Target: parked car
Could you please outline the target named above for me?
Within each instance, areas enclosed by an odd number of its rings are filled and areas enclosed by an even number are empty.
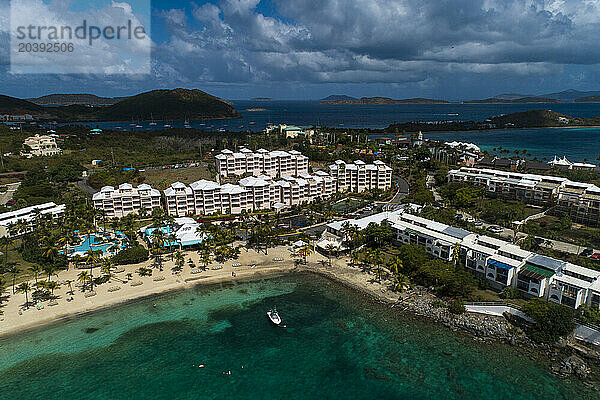
[[[600,259],[600,253],[595,253],[590,256],[595,259]]]
[[[494,233],[502,233],[504,230],[505,229],[499,226],[492,225],[487,228],[488,231]]]
[[[483,226],[483,221],[479,220],[476,220],[474,223],[474,224],[476,227],[480,227]]]
[[[463,218],[463,214],[458,213],[453,217],[457,219],[461,219]]]
[[[594,254],[594,249],[590,248],[586,248],[581,252],[581,256],[585,256],[586,257],[590,256]]]
[[[475,223],[476,221],[477,220],[473,217],[468,217],[466,221],[469,223]]]

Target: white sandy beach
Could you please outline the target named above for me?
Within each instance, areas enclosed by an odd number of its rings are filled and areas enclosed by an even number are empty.
[[[222,264],[223,268],[219,270],[209,270],[193,275],[187,261],[190,257],[197,267],[201,265],[197,251],[184,252],[186,262],[182,272],[176,275],[172,274],[173,261],[168,260],[163,263],[163,271],[154,268],[152,276],[140,277],[135,271],[141,267],[151,267],[151,261],[133,265],[124,266],[124,271],[116,274],[109,282],[94,287],[95,296],[87,297],[89,290],[83,291],[80,283],[77,282],[77,276],[82,270],[73,268],[59,273],[58,278],[54,275],[53,280],[57,280],[62,286],[54,292],[56,298],[55,305],[50,305],[49,301],[42,302],[42,308],[38,309],[31,301],[31,293],[29,310],[25,306],[25,293],[12,294],[12,290],[9,286],[4,293],[8,298],[3,307],[4,314],[0,316],[0,335],[10,334],[22,330],[39,326],[73,315],[90,311],[134,299],[177,289],[181,289],[204,283],[213,283],[286,272],[295,269],[294,260],[287,245],[268,249],[268,255],[251,250],[243,250],[237,260],[230,260]],[[331,268],[328,264],[327,258],[317,253],[312,253],[307,260],[307,265],[302,265],[297,269],[315,272],[325,275],[390,302],[395,302],[399,296],[385,289],[384,285],[373,282],[373,276],[347,265],[347,258],[334,259]],[[67,280],[73,280],[73,301],[67,301],[71,296],[68,286],[63,283]],[[94,268],[95,277],[100,274],[99,268]],[[127,281],[127,273],[133,274],[133,279]],[[233,263],[241,263],[239,267],[233,267]],[[116,287],[120,288],[115,291],[108,291]],[[231,276],[234,271],[236,276]]]

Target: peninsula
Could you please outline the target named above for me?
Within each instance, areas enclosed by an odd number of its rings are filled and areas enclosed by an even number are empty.
[[[187,89],[179,88],[170,90],[165,89],[155,90],[124,98],[103,98],[92,95],[50,95],[30,101],[7,96],[0,96],[0,115],[17,115],[28,114],[37,120],[78,121],[127,121],[134,120],[138,121],[158,119],[163,120],[185,120],[219,119],[242,118],[241,114],[225,101],[197,89]],[[49,106],[58,102],[58,106]]]

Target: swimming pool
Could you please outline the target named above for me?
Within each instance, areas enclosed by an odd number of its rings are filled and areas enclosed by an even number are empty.
[[[118,244],[117,239],[112,239],[107,242],[103,235],[99,233],[94,234],[86,235],[83,238],[83,242],[76,246],[70,246],[67,251],[68,256],[83,255],[89,250],[102,251],[102,256],[105,256],[110,253],[109,249]],[[117,236],[121,238],[126,236],[120,232],[116,232]],[[122,243],[120,248],[125,248],[126,244]]]

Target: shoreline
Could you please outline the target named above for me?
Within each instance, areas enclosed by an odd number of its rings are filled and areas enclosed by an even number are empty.
[[[576,354],[594,362],[595,366],[589,376],[579,377],[596,379],[600,373],[597,369],[598,361],[594,355],[578,354],[577,349],[565,342],[550,346],[534,343],[520,330],[511,325],[505,317],[466,312],[459,315],[451,314],[445,306],[446,302],[430,293],[424,288],[416,287],[398,293],[389,289],[389,281],[376,281],[373,275],[358,268],[349,266],[347,257],[335,259],[330,267],[327,258],[317,253],[309,256],[307,264],[295,265],[288,249],[284,246],[269,249],[269,255],[260,254],[253,250],[241,253],[239,260],[244,266],[233,268],[231,260],[224,264],[220,271],[208,270],[194,277],[186,267],[183,273],[156,281],[152,277],[144,277],[144,282],[137,286],[127,285],[122,295],[117,296],[107,291],[111,284],[104,284],[101,291],[97,288],[97,295],[85,299],[85,292],[75,291],[76,303],[69,303],[59,296],[59,305],[38,310],[34,306],[20,314],[16,312],[15,303],[19,303],[19,298],[9,302],[0,325],[0,337],[4,338],[57,324],[88,314],[166,294],[173,291],[185,290],[201,285],[213,285],[236,282],[248,282],[295,273],[315,274],[341,285],[408,317],[421,319],[446,328],[455,333],[467,336],[471,341],[490,344],[501,343],[520,349],[523,355],[543,364],[554,374],[565,377],[557,369],[557,365],[562,365],[569,356]],[[168,272],[170,261],[165,261],[165,272]],[[187,252],[186,257],[194,258],[195,253]],[[139,264],[127,267],[131,269],[140,268]],[[272,258],[283,257],[283,261],[276,261]],[[137,277],[127,283],[141,281]],[[71,269],[71,274],[81,271]],[[10,309],[15,314],[7,314]],[[250,267],[254,262],[255,268]]]
[[[153,276],[139,277],[134,271],[141,267],[150,268],[152,264],[150,260],[143,263],[124,266],[125,270],[117,274],[108,282],[94,288],[96,295],[87,298],[88,290],[84,291],[79,284],[72,283],[73,295],[71,295],[63,281],[70,279],[76,282],[76,275],[85,269],[73,269],[59,272],[58,280],[62,285],[55,293],[57,305],[50,306],[48,301],[42,302],[42,309],[37,309],[30,299],[29,310],[24,305],[25,297],[23,293],[12,294],[10,286],[6,288],[3,295],[9,298],[3,302],[3,312],[0,316],[0,338],[21,332],[28,331],[72,318],[78,315],[83,315],[115,306],[177,290],[184,290],[202,284],[217,284],[236,280],[241,281],[285,273],[294,268],[288,253],[284,261],[271,261],[275,257],[286,255],[287,248],[270,249],[268,256],[249,250],[240,254],[240,259],[245,258],[242,266],[234,268],[232,259],[223,264],[220,270],[208,270],[194,276],[187,265],[181,274],[171,274],[172,261],[164,260],[164,270],[160,272],[153,268]],[[199,256],[194,252],[185,252],[186,259],[191,259],[199,266]],[[134,278],[128,281],[121,278],[127,273],[135,274]],[[119,290],[111,292],[107,289],[119,286]],[[67,302],[66,298],[73,296],[72,302]],[[256,268],[250,268],[254,263]],[[234,271],[236,276],[231,276]]]

